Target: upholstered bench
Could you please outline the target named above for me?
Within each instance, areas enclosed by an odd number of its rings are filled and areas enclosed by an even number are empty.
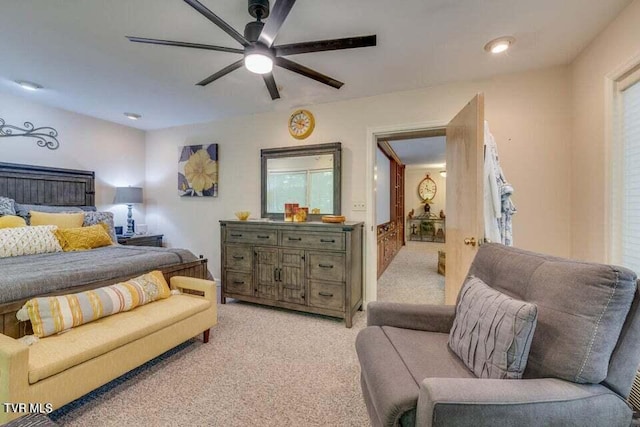
[[[0,402],[15,403],[51,403],[54,409],[74,400],[204,331],[204,341],[207,342],[209,329],[217,323],[216,291],[215,282],[193,278],[171,277],[170,288],[182,290],[180,294],[85,324],[59,334],[42,338],[29,347],[20,341],[0,334]],[[0,408],[0,424],[25,414],[5,412],[4,408]]]

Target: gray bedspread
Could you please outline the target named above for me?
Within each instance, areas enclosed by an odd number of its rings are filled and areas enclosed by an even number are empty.
[[[167,248],[132,246],[108,246],[87,251],[54,253],[13,257],[0,259],[0,303],[9,302],[94,282],[145,273],[154,269],[184,262],[196,261],[197,257],[188,250]]]

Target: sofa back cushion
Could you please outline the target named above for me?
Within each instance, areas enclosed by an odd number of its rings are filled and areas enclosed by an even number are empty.
[[[41,338],[61,332],[83,324],[88,323],[106,316],[133,309],[139,306],[170,296],[170,291],[167,283],[161,271],[154,271],[118,284],[78,293],[60,296],[33,298],[26,302],[24,306],[17,314],[18,320],[31,320],[34,335]]]
[[[576,261],[534,253],[497,244],[486,244],[480,247],[468,274],[478,277],[495,289],[522,300],[534,303],[538,308],[538,318],[524,378],[555,377],[578,383],[600,383],[607,377],[609,362],[633,300],[636,288],[636,274],[626,268]]]
[[[470,276],[461,289],[454,322],[449,335],[449,346],[475,375],[480,378],[503,379],[521,379],[526,366],[531,342],[536,327],[537,309],[534,304],[514,299],[490,287],[477,277]]]

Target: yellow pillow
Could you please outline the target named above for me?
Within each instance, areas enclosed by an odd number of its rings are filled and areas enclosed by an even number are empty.
[[[11,228],[22,227],[26,226],[26,221],[22,217],[11,215],[0,216],[0,229],[5,228]]]
[[[64,252],[65,251],[76,251],[85,250],[112,245],[113,243],[109,234],[106,230],[106,224],[102,223],[93,226],[59,229],[54,232]]]
[[[34,226],[39,225],[56,225],[60,229],[75,228],[82,227],[84,220],[84,212],[72,213],[50,213],[35,211],[30,211],[30,225]]]
[[[16,316],[21,321],[31,320],[34,334],[39,337],[44,337],[123,311],[127,311],[148,303],[171,296],[169,287],[162,273],[156,270],[121,283],[79,293],[60,296],[35,298],[28,300]]]

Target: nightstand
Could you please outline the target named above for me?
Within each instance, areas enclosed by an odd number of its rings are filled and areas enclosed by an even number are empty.
[[[162,247],[163,234],[156,234],[154,235],[144,235],[122,236],[118,236],[117,239],[119,244],[124,245],[145,246],[149,246]]]

